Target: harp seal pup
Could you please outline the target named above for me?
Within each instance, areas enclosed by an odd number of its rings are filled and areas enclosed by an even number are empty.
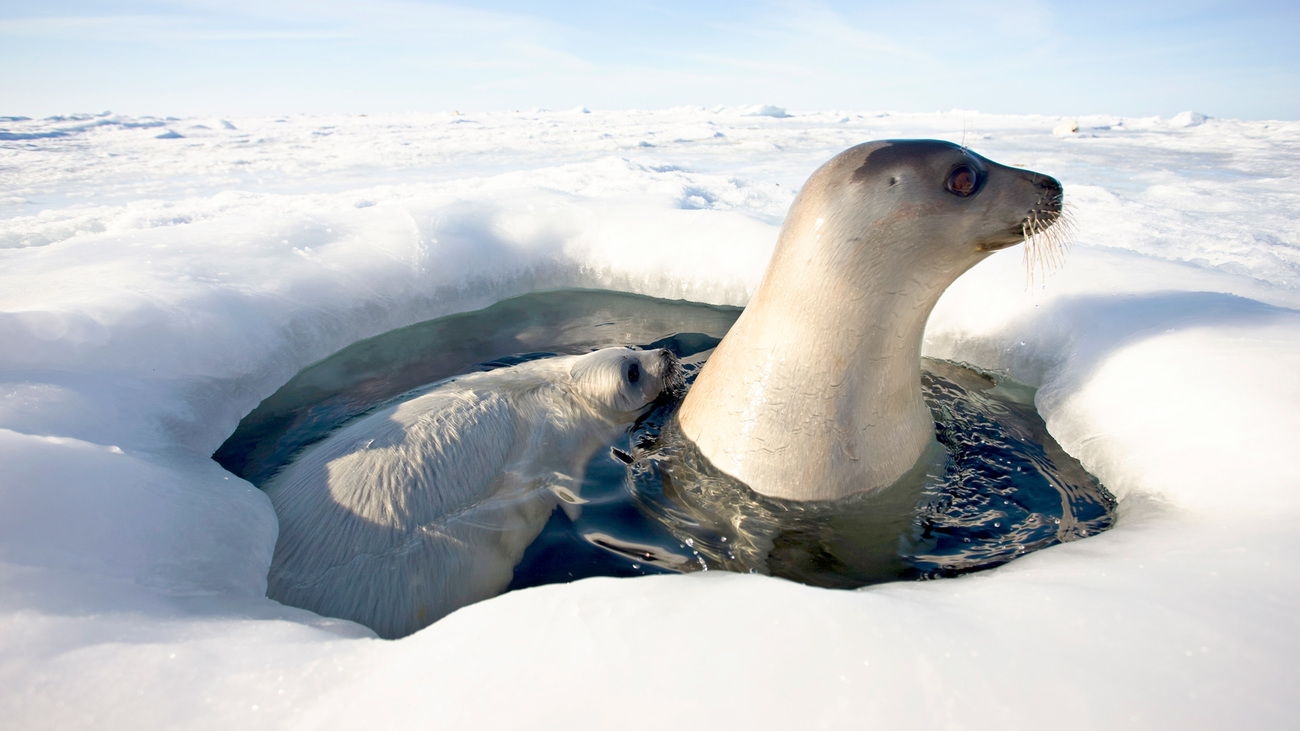
[[[1048,229],[1061,217],[1062,187],[1053,177],[999,164],[952,143],[930,140],[890,140],[865,143],[843,151],[814,172],[792,204],[765,275],[745,310],[705,364],[678,412],[677,427],[715,467],[764,495],[793,501],[833,500],[886,488],[915,466],[934,436],[934,426],[920,389],[920,356],[925,323],[938,298],[958,276],[995,251],[1028,240],[1059,246]]]
[[[283,603],[364,624],[386,639],[409,635],[462,606],[499,594],[511,581],[513,569],[558,504],[575,512],[582,473],[593,452],[628,426],[679,375],[677,360],[669,351],[608,348],[583,355],[553,357],[451,379],[418,396],[360,417],[303,452],[264,485],[279,517],[280,531],[268,578],[268,596]]]

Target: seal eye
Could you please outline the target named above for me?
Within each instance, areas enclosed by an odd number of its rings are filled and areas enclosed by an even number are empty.
[[[639,365],[633,361],[628,367],[626,376],[629,383],[637,383],[641,375]]]
[[[977,191],[980,182],[978,173],[974,168],[968,165],[960,165],[951,171],[945,183],[946,189],[952,194],[962,197],[968,197]]]

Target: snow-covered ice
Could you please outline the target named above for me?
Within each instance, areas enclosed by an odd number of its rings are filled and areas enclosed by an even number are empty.
[[[1168,119],[817,112],[754,107],[625,112],[584,110],[362,117],[152,119],[97,115],[0,122],[0,712],[10,728],[133,727],[760,727],[1287,727],[1300,709],[1291,681],[1300,671],[1300,577],[1288,554],[1300,509],[1300,123],[1227,121],[1189,112]],[[515,592],[461,610],[412,637],[386,643],[358,626],[272,603],[264,594],[276,523],[266,496],[209,459],[242,417],[304,366],[364,337],[542,287],[592,287],[742,305],[757,282],[793,193],[815,166],[850,144],[885,137],[936,137],[965,143],[990,158],[1058,176],[1080,227],[1067,265],[1030,285],[1018,248],[999,253],[963,277],[940,302],[927,329],[926,354],[974,363],[1040,387],[1036,403],[1056,438],[1120,498],[1115,529],[958,579],[828,591],[761,576],[720,574],[588,580]],[[1078,132],[1053,135],[1068,120]]]

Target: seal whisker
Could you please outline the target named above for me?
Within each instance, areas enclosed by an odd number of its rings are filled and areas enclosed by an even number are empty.
[[[1063,265],[1075,232],[1076,226],[1072,207],[1060,200],[1061,196],[1052,196],[1051,205],[1060,207],[1053,211],[1043,211],[1037,206],[1021,225],[1025,235],[1025,268],[1028,288],[1032,289],[1039,272],[1045,278],[1053,271]]]

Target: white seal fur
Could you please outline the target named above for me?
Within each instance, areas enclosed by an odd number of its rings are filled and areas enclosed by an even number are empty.
[[[955,144],[928,139],[868,142],[841,153],[814,172],[792,204],[765,275],[747,307],[704,366],[678,412],[681,431],[715,467],[763,495],[790,500],[830,500],[884,488],[912,469],[933,438],[933,423],[920,389],[920,353],[925,322],[939,297],[957,277],[993,251],[1039,237],[1060,217],[1062,190],[1056,179],[1032,171],[1002,166]]]
[[[676,359],[668,351],[610,348],[578,356],[554,357],[452,379],[419,396],[363,416],[303,452],[264,486],[279,516],[280,532],[269,576],[268,596],[281,602],[365,624],[385,639],[406,636],[464,605],[496,595],[510,583],[514,567],[558,503],[574,511],[584,467],[595,449],[626,427],[678,374]]]

